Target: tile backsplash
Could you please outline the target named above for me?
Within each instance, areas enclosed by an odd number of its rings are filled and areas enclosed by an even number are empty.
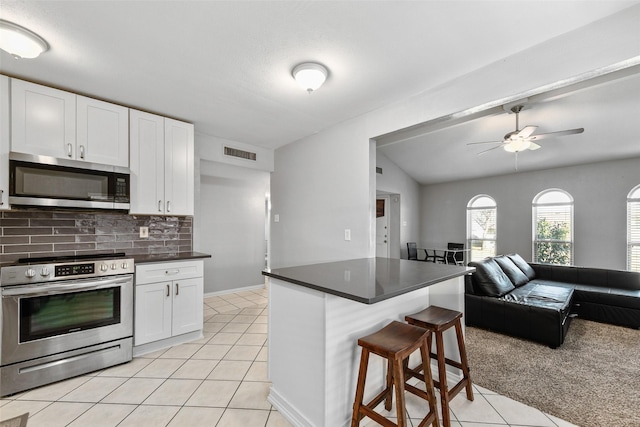
[[[9,262],[28,257],[72,255],[95,253],[124,252],[128,255],[175,253],[192,251],[193,232],[192,217],[151,216],[138,216],[121,213],[98,211],[87,212],[83,211],[45,210],[35,208],[15,210],[0,213],[0,262]],[[149,238],[139,238],[139,229],[144,226],[149,227]]]

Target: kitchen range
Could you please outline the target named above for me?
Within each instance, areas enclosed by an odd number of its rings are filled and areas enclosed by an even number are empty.
[[[2,334],[0,342],[0,396],[4,396],[74,376],[130,361],[132,357],[134,260],[123,253],[22,259],[15,263],[0,267],[0,317],[2,324]]]

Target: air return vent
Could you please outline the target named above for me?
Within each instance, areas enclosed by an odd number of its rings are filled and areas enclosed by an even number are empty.
[[[383,171],[381,167],[376,167],[376,173],[379,174],[383,174]]]
[[[226,146],[224,148],[224,154],[228,156],[231,156],[248,160],[256,161],[256,153],[251,152],[238,149]]]

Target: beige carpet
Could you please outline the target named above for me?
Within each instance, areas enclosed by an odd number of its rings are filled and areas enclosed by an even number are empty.
[[[472,327],[466,327],[466,342],[472,379],[476,384],[583,427],[640,427],[640,330],[620,327],[574,318],[562,347],[557,349]]]

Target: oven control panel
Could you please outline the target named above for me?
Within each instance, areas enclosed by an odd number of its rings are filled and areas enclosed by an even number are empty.
[[[125,274],[133,274],[135,270],[133,259],[127,258],[125,259],[110,259],[74,262],[18,265],[5,266],[0,269],[0,282],[2,286],[17,285],[35,283],[41,283],[57,281],[68,279],[89,278],[94,277]]]
[[[55,276],[58,277],[75,276],[80,275],[93,274],[95,271],[95,262],[90,262],[92,263],[75,264],[55,265]]]

